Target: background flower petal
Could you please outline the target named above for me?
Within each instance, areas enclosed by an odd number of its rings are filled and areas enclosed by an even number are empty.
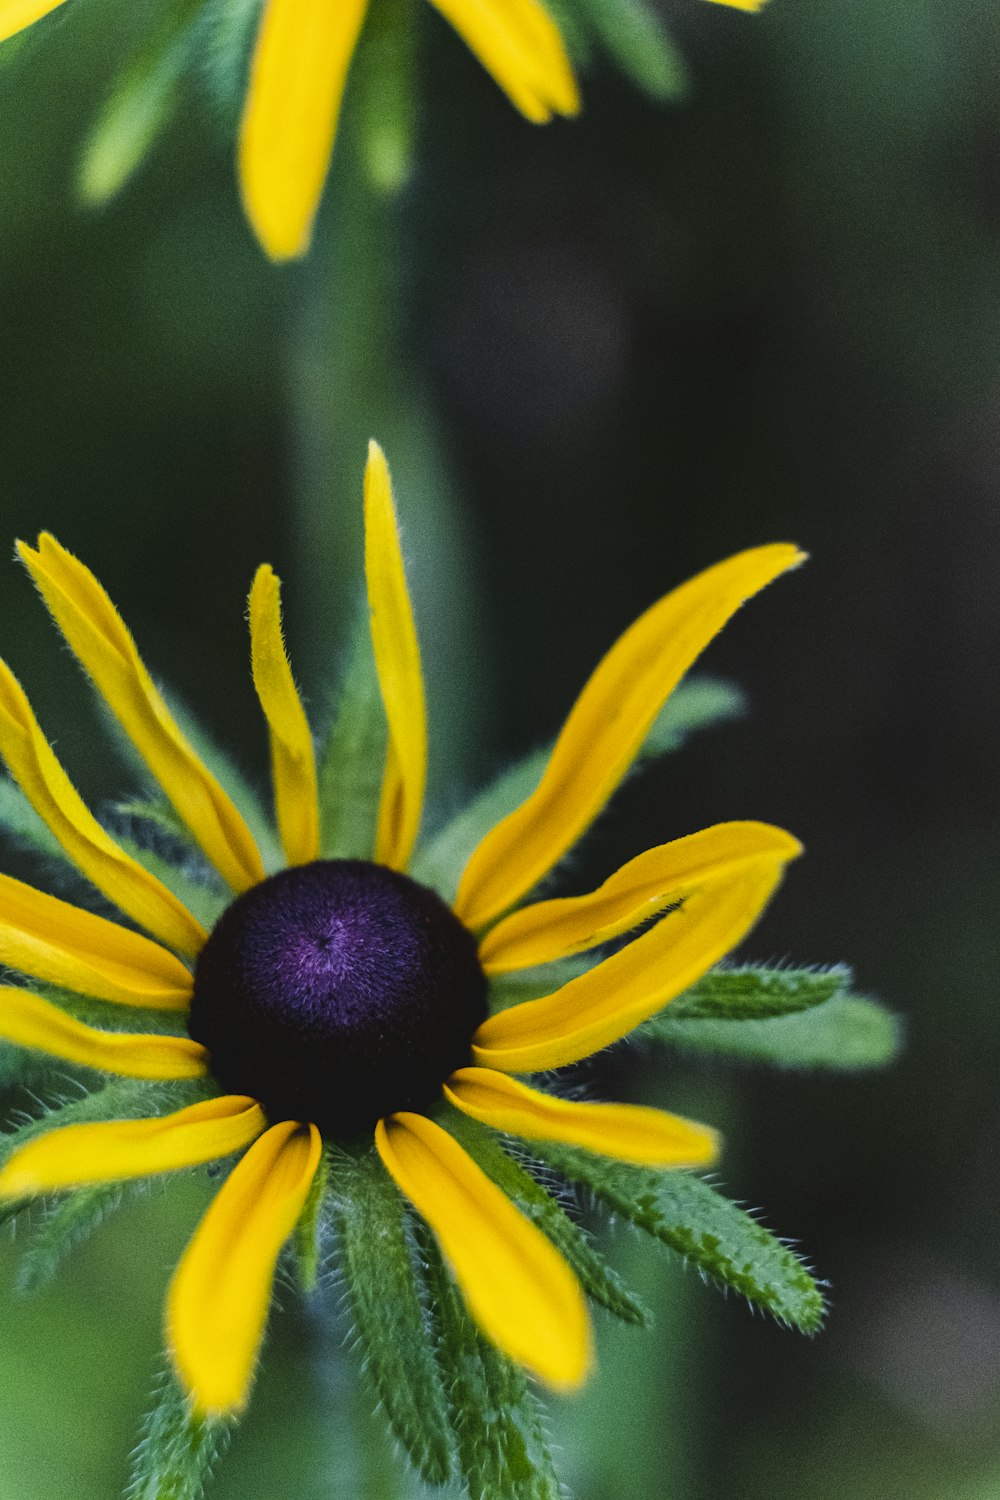
[[[553,112],[571,116],[579,110],[579,98],[573,73],[559,30],[548,13],[536,0],[431,0],[435,6],[450,23],[520,112],[537,124],[549,120]]]

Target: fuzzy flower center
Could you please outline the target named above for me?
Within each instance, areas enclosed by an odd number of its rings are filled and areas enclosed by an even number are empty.
[[[486,983],[472,935],[435,893],[391,869],[363,861],[333,860],[289,868],[242,894],[223,914],[198,958],[189,1024],[190,1035],[209,1049],[213,1074],[225,1090],[258,1098],[272,1121],[291,1119],[314,1122],[325,1134],[345,1137],[370,1129],[381,1115],[430,1105],[450,1072],[469,1063],[471,1034],[486,1015]]]

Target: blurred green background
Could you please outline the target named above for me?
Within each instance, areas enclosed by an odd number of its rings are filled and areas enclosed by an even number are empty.
[[[685,104],[657,109],[600,67],[587,77],[581,121],[529,129],[427,6],[423,11],[419,165],[396,216],[376,205],[361,220],[347,152],[339,154],[312,258],[280,272],[264,264],[240,218],[223,122],[195,91],[140,178],[109,210],[88,214],[71,200],[80,143],[113,74],[156,8],[90,0],[47,21],[0,67],[0,533],[8,543],[48,526],[95,568],[130,622],[149,661],[262,780],[267,766],[248,673],[244,599],[256,563],[268,557],[285,577],[292,661],[319,711],[358,587],[362,437],[383,436],[394,468],[431,676],[436,792],[443,806],[554,730],[591,665],[623,626],[666,588],[743,545],[789,537],[811,550],[812,564],[753,604],[712,649],[707,666],[749,690],[751,716],[701,739],[626,791],[576,863],[580,889],[641,847],[726,817],[762,817],[794,829],[809,849],[747,948],[753,957],[854,963],[859,984],[907,1016],[908,1050],[889,1073],[852,1078],[616,1061],[615,1086],[720,1123],[728,1136],[721,1181],[799,1246],[832,1287],[829,1329],[811,1344],[756,1317],[618,1233],[612,1251],[660,1307],[657,1337],[601,1326],[602,1376],[580,1405],[555,1413],[564,1470],[581,1500],[707,1500],[723,1493],[745,1500],[992,1500],[1000,1495],[1000,1292],[995,1229],[1000,1170],[996,997],[1000,424],[1000,11],[984,0],[774,0],[759,18],[680,0],[668,12],[693,82]],[[161,1293],[204,1191],[186,1182],[120,1214],[37,1301],[0,1297],[0,1495],[5,1500],[114,1500],[158,1352]],[[393,1496],[387,1474],[358,1477],[347,1415],[364,1402],[341,1339],[285,1296],[249,1422],[216,1486],[225,1497]],[[18,569],[0,589],[1,647],[83,789],[99,800],[122,788],[90,701]],[[0,1253],[0,1286],[12,1286],[16,1237]],[[378,281],[378,246],[391,249],[396,271]]]

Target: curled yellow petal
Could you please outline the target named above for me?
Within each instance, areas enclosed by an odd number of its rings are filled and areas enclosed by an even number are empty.
[[[63,3],[63,0],[0,0],[0,44],[30,26]]]
[[[280,581],[268,564],[259,567],[249,596],[252,666],[255,687],[269,727],[276,818],[288,865],[306,864],[319,857],[319,818],[315,756],[311,732],[292,674],[282,636]]]
[[[0,755],[33,807],[75,864],[115,905],[167,945],[189,955],[197,955],[207,938],[207,933],[165,886],[121,850],[87,809],[38,726],[23,689],[4,662],[0,661]]]
[[[542,1093],[491,1069],[470,1067],[456,1071],[443,1088],[446,1098],[465,1113],[496,1130],[528,1140],[557,1141],[630,1163],[663,1167],[708,1167],[716,1161],[719,1149],[718,1133],[701,1124],[645,1106],[568,1101]]]
[[[473,1036],[473,1060],[478,1064],[511,1073],[526,1073],[559,1067],[586,1057],[624,1036],[687,988],[747,935],[780,880],[784,864],[800,852],[799,842],[777,828],[750,824],[743,827],[759,830],[755,843],[747,836],[742,859],[733,855],[685,894],[682,904],[627,947],[546,997],[516,1005],[487,1019]]]
[[[172,1010],[186,1010],[192,991],[192,975],[171,952],[130,930],[0,873],[0,963],[12,969],[82,994],[114,1002]]]
[[[370,443],[364,484],[366,577],[375,663],[388,725],[388,744],[376,839],[375,860],[398,870],[405,869],[417,838],[423,807],[427,762],[426,710],[419,649],[403,563],[388,467],[383,452],[375,442]]]
[[[172,1171],[221,1158],[250,1144],[267,1126],[262,1108],[250,1097],[223,1095],[157,1118],[78,1124],[55,1129],[34,1138],[14,1153],[0,1173],[0,1198],[14,1198]]]
[[[245,211],[259,241],[270,258],[283,261],[306,253],[332,150],[345,82],[367,8],[366,0],[267,0],[255,47],[239,140],[239,172]]]
[[[772,830],[766,825],[754,822],[723,823],[647,851],[623,866],[595,891],[580,897],[555,899],[526,906],[502,920],[481,940],[479,958],[487,973],[495,974],[531,968],[590,948],[639,926],[682,898],[691,889],[719,872],[732,860],[741,861],[763,841],[769,844]]]
[[[263,865],[250,832],[232,802],[186,740],[149,675],[127,629],[112,602],[93,574],[47,533],[41,533],[36,551],[19,541],[18,551],[64,637],[210,862],[234,889],[241,892],[264,879]]]
[[[559,30],[544,7],[535,0],[431,0],[517,108],[528,120],[543,124],[555,113],[569,116],[579,112],[579,98],[574,76]]]
[[[400,1112],[377,1124],[375,1140],[381,1159],[399,1188],[430,1225],[454,1274],[473,1318],[492,1342],[554,1389],[569,1390],[582,1384],[591,1363],[590,1329],[583,1294],[574,1274],[546,1236],[522,1214],[448,1133],[422,1115]]]
[[[684,674],[741,603],[786,570],[799,564],[805,556],[791,545],[777,544],[747,551],[703,572],[652,606],[618,640],[592,674],[565,722],[536,792],[485,836],[471,857],[459,885],[455,910],[467,926],[477,929],[511,907],[546,874],[589,825],[624,776],[658,712]]]
[[[272,1127],[256,1140],[219,1190],[179,1263],[169,1291],[166,1313],[167,1344],[179,1378],[198,1413],[221,1416],[239,1411],[246,1402],[267,1315],[277,1257],[303,1209],[320,1160],[322,1144],[317,1128],[286,1121]]]
[[[0,986],[0,1039],[25,1047],[40,1050],[64,1061],[123,1076],[150,1079],[180,1079],[204,1077],[208,1072],[208,1053],[201,1045],[186,1037],[103,1031],[80,1022],[49,1001],[26,990],[8,986]]]

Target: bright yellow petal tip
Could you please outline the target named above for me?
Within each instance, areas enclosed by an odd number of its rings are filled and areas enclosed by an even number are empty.
[[[709,0],[709,3],[716,3],[747,12],[759,12],[763,7],[767,0]]]

